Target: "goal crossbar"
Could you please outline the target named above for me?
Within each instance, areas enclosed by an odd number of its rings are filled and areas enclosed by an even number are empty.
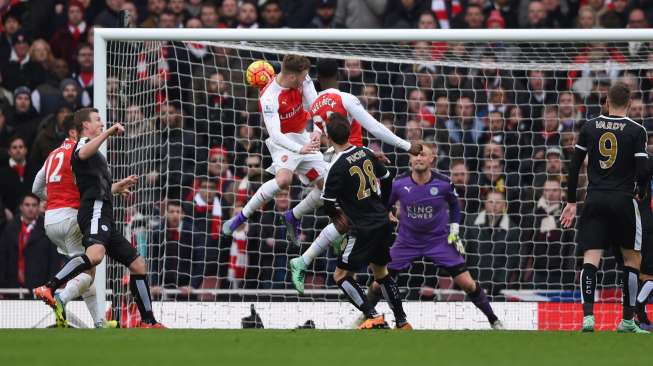
[[[203,41],[309,41],[332,42],[371,41],[380,42],[421,41],[474,42],[506,41],[541,42],[553,41],[562,42],[587,41],[644,41],[653,40],[653,29],[499,29],[495,30],[481,29],[436,29],[432,30],[412,29],[394,29],[390,31],[386,29],[228,29],[157,29],[151,28],[137,29],[97,28],[94,35],[100,41],[115,40],[133,41],[166,40]]]

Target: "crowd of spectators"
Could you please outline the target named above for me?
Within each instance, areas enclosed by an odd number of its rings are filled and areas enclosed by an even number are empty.
[[[569,58],[580,65],[570,72],[446,64],[457,55],[473,55],[483,66],[507,63],[530,45],[417,42],[411,44],[415,63],[341,60],[341,90],[353,93],[378,120],[405,139],[433,144],[438,156],[437,169],[449,174],[460,196],[468,265],[476,278],[495,296],[504,288],[574,288],[577,259],[573,231],[561,229],[558,218],[564,203],[565,174],[581,123],[602,113],[608,86],[617,79],[629,83],[633,92],[629,116],[653,132],[653,68],[632,71],[620,66],[633,59],[653,60],[648,42],[579,44],[569,51]],[[230,239],[220,235],[221,220],[235,214],[269,175],[263,170],[271,161],[263,143],[266,136],[258,111],[256,91],[243,85],[243,69],[254,59],[264,57],[277,66],[280,55],[193,42],[165,42],[120,48],[124,55],[110,55],[107,85],[107,122],[123,122],[128,134],[109,145],[110,160],[120,163],[113,175],[140,174],[137,197],[119,204],[119,215],[137,248],[148,258],[156,295],[164,287],[180,288],[185,296],[194,288],[289,288],[287,260],[301,251],[286,241],[279,215],[303,196],[300,184],[284,192]],[[174,28],[525,28],[647,28],[653,21],[653,2],[641,0],[220,0],[44,0],[38,1],[0,0],[0,287],[33,287],[44,281],[63,262],[43,232],[43,211],[37,198],[29,194],[34,177],[49,153],[64,140],[63,121],[79,108],[93,105],[93,29],[118,26],[119,10],[128,10],[133,27]],[[336,265],[332,256],[319,259],[307,277],[307,288],[330,286],[327,273]],[[367,135],[368,146],[386,153],[398,173],[407,170],[409,157]],[[435,287],[442,272],[428,264],[413,267],[409,280]],[[302,240],[310,243],[327,219],[319,214],[303,220]],[[606,285],[616,285],[614,270],[602,279]],[[606,64],[601,70],[580,67],[587,62]],[[606,260],[605,268],[614,269],[614,261]],[[132,86],[136,95],[124,96]]]

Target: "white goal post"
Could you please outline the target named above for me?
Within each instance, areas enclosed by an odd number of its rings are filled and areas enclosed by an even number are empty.
[[[241,50],[264,53],[273,52],[281,54],[296,52],[312,58],[331,57],[342,60],[357,59],[398,65],[397,71],[404,65],[431,65],[435,67],[461,67],[480,70],[485,66],[503,70],[527,73],[531,70],[543,70],[551,73],[566,72],[583,68],[592,72],[610,67],[623,71],[653,69],[653,58],[649,59],[648,55],[627,57],[623,64],[606,66],[603,62],[592,60],[574,64],[574,58],[564,48],[577,43],[614,42],[626,52],[628,42],[653,42],[653,29],[533,29],[465,30],[453,29],[431,30],[401,29],[150,29],[131,28],[122,29],[96,28],[94,32],[94,104],[104,122],[123,122],[109,120],[107,103],[110,81],[107,72],[111,52],[109,42],[198,42],[204,44],[226,44]],[[537,51],[520,53],[515,59],[494,60],[489,66],[481,58],[481,54],[470,53],[427,60],[412,57],[412,49],[406,45],[416,41],[473,44],[489,44],[499,42],[511,44],[545,44]],[[508,303],[499,306],[502,315],[516,310],[522,314],[507,322],[508,327],[523,329],[571,329],[568,324],[559,328],[545,323],[543,313],[553,312],[555,308],[538,309],[537,301],[546,302],[551,291],[559,290],[546,288],[541,293],[529,288],[523,291],[507,288],[503,298],[524,300],[526,308]],[[226,295],[241,294],[243,298],[257,293],[276,294],[271,296],[288,296],[293,293],[287,289],[257,289],[197,289],[196,294]],[[106,260],[97,270],[95,283],[99,293],[107,293]],[[413,304],[408,306],[408,318],[412,317],[409,310],[426,311],[433,309],[449,309],[444,305],[435,307]],[[222,319],[204,324],[192,322],[192,327],[221,326],[228,323]],[[187,311],[183,302],[176,302],[169,305],[177,312]],[[181,292],[176,289],[163,289],[161,295],[174,297]],[[288,301],[286,310],[272,306],[277,311],[303,311]],[[322,323],[338,328],[338,321],[327,319]],[[165,312],[166,303],[162,301],[154,308]],[[230,307],[214,304],[215,311],[224,311]],[[104,311],[104,298],[98,298],[98,307]],[[425,321],[417,322],[424,327],[437,323]],[[126,166],[138,163],[121,160],[119,164]],[[520,263],[526,259],[520,252],[516,255]],[[476,327],[474,323],[450,327]],[[330,306],[328,311],[338,311],[339,307]],[[332,295],[333,289],[325,289],[325,294]],[[475,311],[467,302],[466,311]],[[439,322],[437,326],[442,327],[452,324]],[[645,78],[635,72],[635,78]],[[442,73],[437,75],[444,79],[447,75]],[[132,63],[124,67],[136,68]],[[189,303],[188,309],[192,309],[194,303]],[[109,164],[114,164],[109,154]],[[521,172],[515,172],[521,180]],[[149,131],[140,131],[144,136]],[[111,65],[119,68],[123,65]],[[233,315],[239,319],[242,315]]]

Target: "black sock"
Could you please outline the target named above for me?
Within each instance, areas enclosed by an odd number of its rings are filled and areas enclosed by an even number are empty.
[[[359,310],[364,313],[366,317],[370,318],[378,315],[377,314],[374,308],[370,306],[364,293],[362,289],[353,277],[347,276],[336,283],[342,290],[350,302]]]
[[[89,269],[92,268],[90,260],[85,254],[80,256],[74,257],[67,262],[64,266],[51,280],[46,283],[46,286],[54,292],[58,288],[76,276],[80,273]]]
[[[382,294],[381,291],[380,286],[376,287],[372,286],[370,286],[366,294],[368,303],[370,307],[374,308],[382,298]]]
[[[623,319],[629,320],[633,319],[635,308],[637,296],[638,284],[639,270],[628,266],[624,266],[622,272],[622,277],[623,309]]]
[[[487,318],[490,324],[494,324],[499,318],[494,313],[486,294],[478,282],[476,284],[476,288],[473,292],[468,294],[470,299],[476,307],[482,311]]]
[[[650,324],[650,322],[647,316],[646,311],[646,304],[638,301],[636,304],[635,311],[636,314],[639,322],[645,324]]]
[[[597,267],[589,263],[583,264],[580,278],[583,304],[583,310],[584,316],[593,315],[594,300],[595,296],[596,282],[596,277]]]
[[[653,281],[647,280],[641,284],[639,292],[637,299],[636,308],[636,312],[641,323],[649,324],[650,322],[647,316],[646,311],[646,305],[653,289]]]
[[[142,321],[151,324],[156,322],[153,315],[151,299],[149,286],[145,275],[130,274],[130,290],[137,304]]]
[[[406,321],[406,315],[403,309],[401,298],[398,287],[395,282],[389,274],[385,277],[377,280],[381,288],[384,297],[388,303],[394,314],[397,325],[403,325]]]

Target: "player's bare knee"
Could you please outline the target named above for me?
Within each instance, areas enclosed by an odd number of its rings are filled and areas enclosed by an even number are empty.
[[[379,284],[375,281],[374,281],[370,287],[370,291],[372,291],[374,293],[381,293],[381,289]]]
[[[143,275],[146,274],[146,265],[143,256],[139,256],[130,264],[129,268],[132,274],[139,274]]]
[[[333,278],[335,282],[338,282],[345,278],[349,273],[348,271],[337,267],[333,274]]]
[[[641,262],[641,252],[630,249],[622,249],[622,253],[624,262],[624,265],[630,267],[639,269]]]
[[[348,232],[349,228],[347,223],[345,221],[341,220],[335,220],[333,223],[338,233],[342,235]]]
[[[91,263],[92,267],[97,265],[101,262],[104,257],[105,253],[105,249],[103,245],[99,244],[94,244],[90,246],[86,250],[85,254],[88,258]]]
[[[641,273],[639,277],[640,281],[644,282],[647,281],[653,281],[653,275],[642,273]]]
[[[603,255],[603,250],[599,249],[589,249],[591,250],[586,250],[583,256],[583,264],[588,263],[593,265],[596,267],[598,267],[600,263],[601,258]]]
[[[284,170],[282,170],[276,173],[275,179],[280,189],[284,190],[288,188],[292,182],[293,176],[292,172]]]
[[[374,278],[377,280],[381,279],[386,277],[389,273],[386,266],[382,266],[374,264],[370,264],[369,266],[373,273]]]
[[[466,293],[473,293],[476,289],[477,284],[476,283],[471,277],[470,275],[464,276],[466,275],[462,274],[453,279],[457,286],[458,286]]]
[[[281,178],[277,178],[277,183],[280,189],[283,190],[288,189],[291,183],[291,179]]]
[[[320,189],[323,189],[324,183],[324,179],[319,179],[318,181],[314,182],[314,186]]]

